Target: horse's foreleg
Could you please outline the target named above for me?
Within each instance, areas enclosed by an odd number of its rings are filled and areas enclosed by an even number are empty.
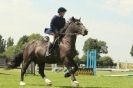
[[[72,70],[71,75],[72,85],[75,86],[79,86],[79,82],[76,80],[75,73],[78,69],[78,67],[74,60],[72,58],[72,61],[71,61],[74,66],[74,68]]]
[[[52,82],[48,79],[44,73],[44,69],[45,65],[44,63],[38,65],[39,67],[39,73],[43,79],[44,79],[46,84],[48,85],[52,85]]]
[[[74,65],[73,71],[74,75],[75,73],[78,69],[78,65],[76,64],[74,60],[72,60],[72,64]]]
[[[73,80],[72,85],[75,86],[79,86],[79,82],[76,80],[75,75],[75,74],[78,69],[78,65],[74,62],[76,61],[72,60],[73,66],[74,64],[73,72],[71,76],[72,82]]]
[[[68,60],[64,62],[64,64],[67,69],[65,73],[65,77],[68,77],[72,75],[70,74],[75,74],[75,73],[78,69],[78,67],[76,63],[75,64],[74,60],[71,59],[70,61]],[[74,76],[73,79],[74,80],[75,80]]]
[[[70,70],[71,78],[72,81],[76,81],[75,73],[78,69],[78,67],[74,60],[72,60],[70,61],[72,66]]]
[[[68,72],[64,75],[71,76],[72,84],[74,87],[77,86],[79,86],[79,82],[76,80],[75,73],[78,69],[78,67],[76,63],[75,63],[73,59],[72,59],[66,63],[66,68],[67,66]]]

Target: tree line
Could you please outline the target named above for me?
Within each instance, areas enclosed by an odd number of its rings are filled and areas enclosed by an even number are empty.
[[[39,34],[30,34],[32,35],[27,36],[29,35],[24,35],[21,37],[19,39],[16,45],[14,43],[14,39],[11,37],[10,36],[7,40],[3,39],[2,35],[0,35],[0,58],[11,58],[16,54],[22,51],[26,44],[33,41],[34,40],[43,40],[43,36]],[[78,55],[73,59],[76,59],[74,60],[78,62],[80,61],[84,63],[86,63],[87,58],[86,57],[86,52],[89,48],[89,50],[96,49],[97,53],[97,66],[111,66],[116,65],[113,61],[111,57],[109,56],[102,56],[100,55],[106,53],[104,52],[105,51],[101,52],[100,47],[103,46],[107,46],[106,42],[105,41],[97,40],[99,39],[88,38],[85,42],[83,47],[84,55],[80,58],[79,59]],[[130,52],[131,56],[133,56],[133,44]],[[78,51],[76,52],[78,53]]]
[[[97,40],[99,39],[88,38],[85,42],[83,47],[84,55],[80,58],[79,59],[77,55],[75,58],[75,59],[78,63],[79,60],[83,63],[85,64],[87,59],[86,55],[86,51],[89,50],[93,50],[94,48],[97,52],[97,58],[96,56],[97,62],[97,66],[116,66],[116,62],[115,64],[113,60],[110,56],[103,56],[100,54],[105,54],[104,50],[103,52],[101,52],[100,47],[104,46],[108,46],[107,45],[105,41]],[[131,56],[133,56],[133,44],[130,52]]]
[[[14,43],[14,39],[11,37],[10,36],[7,40],[3,39],[3,38],[0,34],[0,58],[11,58],[16,54],[23,50],[23,49],[27,43],[32,42],[34,40],[42,40],[43,38],[44,37],[39,34],[32,34],[28,36],[26,35],[25,35],[20,38],[19,39],[16,45]]]
[[[107,52],[103,51],[105,50],[101,51],[101,47],[107,46],[106,42],[105,41],[97,40],[99,39],[88,38],[85,42],[83,47],[84,55],[80,58],[76,57],[76,61],[80,60],[78,61],[80,61],[79,64],[81,62],[85,64],[86,64],[87,58],[86,54],[87,50],[94,50],[95,49],[97,53],[96,57],[97,56],[96,58],[97,62],[97,66],[112,66],[116,65],[113,61],[111,57],[109,56],[101,56],[101,54],[105,54]]]

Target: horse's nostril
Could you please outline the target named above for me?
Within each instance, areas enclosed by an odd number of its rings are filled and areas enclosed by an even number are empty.
[[[88,35],[88,31],[86,31],[87,33]]]
[[[84,33],[86,36],[88,33],[87,29]]]

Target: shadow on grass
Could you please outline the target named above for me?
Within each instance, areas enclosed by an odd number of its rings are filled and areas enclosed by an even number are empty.
[[[28,86],[32,86],[33,88],[33,86],[37,88],[41,87],[48,88],[53,88],[53,86],[48,86],[44,84],[28,84]],[[27,88],[26,86],[25,88]],[[24,88],[24,87],[23,86],[23,88]],[[70,87],[69,86],[69,88],[70,88]]]
[[[43,84],[27,84],[30,86],[46,86]]]
[[[0,73],[0,75],[12,75],[10,74],[4,73]]]
[[[38,88],[40,85],[40,87],[49,88],[55,88],[53,87],[62,88],[112,88],[110,87],[79,87],[81,86],[77,87],[67,86],[49,86],[42,84],[28,84],[29,86],[33,86]],[[23,88],[25,87],[20,87]]]
[[[112,88],[110,87],[76,87],[77,88]],[[75,87],[69,86],[56,86],[54,87],[65,88],[75,88]]]
[[[78,87],[66,86],[54,86],[54,87],[55,87],[60,88],[112,88],[110,87]],[[30,86],[38,87],[41,86],[39,87],[49,88],[53,88],[53,87],[53,86],[46,86],[47,85],[41,84],[27,84]],[[22,86],[19,88],[25,88],[25,86],[22,87]]]

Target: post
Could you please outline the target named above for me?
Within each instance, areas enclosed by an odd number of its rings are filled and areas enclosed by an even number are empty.
[[[90,61],[89,60],[89,49],[87,52],[87,59],[86,68],[89,68]]]
[[[120,66],[119,68],[120,62],[118,59],[117,66],[117,70],[119,70]]]
[[[87,59],[86,68],[92,68],[93,72],[93,75],[96,75],[96,50],[88,50],[87,53]]]
[[[35,63],[33,62],[32,61],[26,71],[27,74],[31,74],[35,75]],[[22,65],[23,65],[23,64],[22,63]]]
[[[51,64],[52,68],[52,72],[56,72],[57,68],[58,70],[57,64]]]
[[[94,66],[93,71],[94,71],[94,75],[96,75],[96,50],[94,50],[94,59],[93,57],[94,62]]]

